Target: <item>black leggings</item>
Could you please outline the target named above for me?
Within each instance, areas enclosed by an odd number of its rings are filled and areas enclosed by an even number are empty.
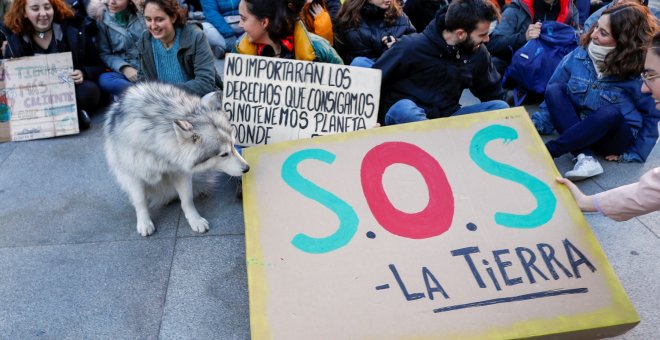
[[[97,84],[90,80],[85,80],[80,84],[76,84],[75,89],[76,101],[78,110],[84,110],[91,114],[93,112],[99,107],[100,99],[101,95],[100,90]]]

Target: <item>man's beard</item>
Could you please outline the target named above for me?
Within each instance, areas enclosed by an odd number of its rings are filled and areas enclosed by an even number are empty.
[[[457,48],[464,54],[471,54],[475,52],[477,48],[477,46],[472,38],[468,34],[468,38],[464,41],[457,44],[456,45]]]

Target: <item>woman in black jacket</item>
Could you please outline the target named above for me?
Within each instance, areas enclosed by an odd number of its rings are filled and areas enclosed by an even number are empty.
[[[416,32],[410,21],[403,11],[398,1],[394,0],[346,0],[339,11],[335,24],[335,44],[345,63],[355,66],[371,67],[376,60],[402,36]]]
[[[100,101],[100,90],[95,82],[103,71],[103,64],[93,43],[82,22],[78,22],[81,18],[76,18],[72,9],[62,0],[15,0],[4,18],[7,34],[7,45],[4,50],[4,58],[15,58],[40,54],[71,52],[74,69],[70,76],[75,85],[76,101],[78,109],[79,124],[81,129],[89,129],[90,121],[86,111],[96,110]]]

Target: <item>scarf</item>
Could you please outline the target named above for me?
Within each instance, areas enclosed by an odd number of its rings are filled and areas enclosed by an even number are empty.
[[[597,73],[599,78],[603,75],[601,70],[604,65],[604,59],[610,52],[614,50],[615,46],[609,47],[601,46],[594,44],[592,40],[587,47],[588,54],[592,61]]]
[[[115,20],[118,24],[125,27],[127,25],[129,18],[131,14],[127,7],[126,9],[123,10],[119,12],[113,13],[115,14],[110,13],[111,15]]]

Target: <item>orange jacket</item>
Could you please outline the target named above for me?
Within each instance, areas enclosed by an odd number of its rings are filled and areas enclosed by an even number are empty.
[[[323,8],[321,13],[315,18],[314,18],[309,9],[309,4],[306,4],[303,8],[301,12],[300,18],[304,23],[308,31],[324,38],[329,41],[333,46],[334,36],[332,25],[331,18],[325,7]]]

